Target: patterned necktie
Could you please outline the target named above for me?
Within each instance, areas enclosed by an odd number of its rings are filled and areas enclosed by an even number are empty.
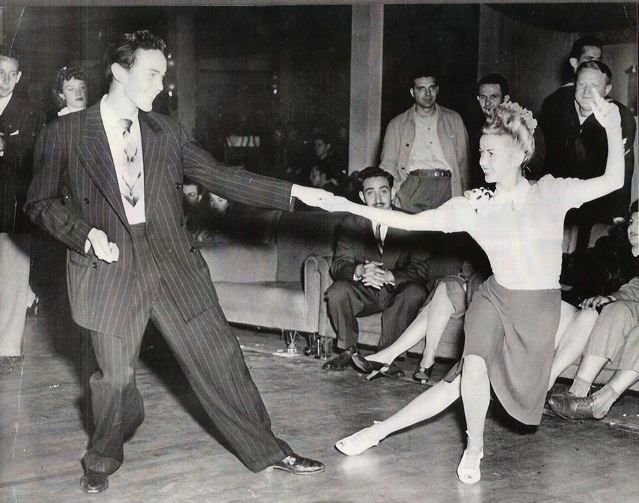
[[[136,142],[131,135],[131,131],[132,121],[128,119],[119,119],[119,125],[124,129],[122,133],[126,165],[122,177],[127,191],[121,195],[134,207],[142,195],[142,172],[135,160],[138,151]]]
[[[380,252],[380,254],[383,254],[383,241],[381,235],[381,224],[376,224],[376,225],[374,233],[378,248]]]

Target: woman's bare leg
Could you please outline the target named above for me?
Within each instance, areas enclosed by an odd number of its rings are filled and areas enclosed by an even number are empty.
[[[462,377],[458,375],[452,382],[441,381],[421,394],[396,413],[385,420],[377,423],[337,442],[336,447],[346,455],[356,455],[375,445],[391,433],[433,417],[447,408],[461,396],[460,385]]]
[[[427,322],[426,341],[420,367],[425,369],[431,367],[435,361],[435,354],[439,343],[449,321],[455,310],[453,304],[448,296],[446,284],[443,280],[438,285],[429,304],[429,314]]]
[[[457,471],[460,481],[467,484],[473,484],[480,480],[480,462],[483,455],[483,439],[486,415],[490,401],[490,383],[486,363],[482,357],[470,354],[464,357],[461,385],[461,392],[466,420],[468,437],[467,446]]]
[[[384,349],[365,358],[369,360],[389,364],[402,354],[411,348],[426,336],[426,344],[422,364],[427,361],[426,368],[434,363],[434,356],[439,342],[449,320],[454,311],[452,303],[448,297],[445,284],[442,280],[437,286],[431,300],[422,310],[400,337],[391,345]]]

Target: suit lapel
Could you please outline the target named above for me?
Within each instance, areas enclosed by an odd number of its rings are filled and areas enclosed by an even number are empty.
[[[165,164],[162,156],[166,156],[166,148],[161,148],[165,139],[162,134],[162,128],[151,116],[143,112],[139,112],[140,129],[141,133],[144,168],[144,181],[145,209],[146,215],[150,215],[153,208],[153,203],[161,200],[159,192],[162,179],[162,171],[161,167]]]
[[[12,97],[9,101],[1,117],[1,129],[6,137],[19,130],[22,119],[21,115],[24,108],[19,98]]]
[[[84,122],[84,129],[81,133],[80,140],[76,145],[77,152],[87,172],[124,224],[129,225],[124,209],[117,179],[115,168],[107,138],[102,121],[99,103],[87,110]]]

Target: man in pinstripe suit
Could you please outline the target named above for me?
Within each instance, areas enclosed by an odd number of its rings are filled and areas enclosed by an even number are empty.
[[[150,318],[163,334],[208,414],[234,453],[255,473],[270,466],[300,475],[323,471],[324,464],[296,455],[286,443],[272,434],[269,416],[245,364],[237,339],[233,336],[217,300],[205,261],[193,246],[183,224],[182,185],[185,176],[229,200],[288,210],[293,196],[312,206],[330,194],[223,166],[191,140],[177,121],[151,111],[153,100],[162,90],[166,64],[164,41],[147,31],[125,34],[109,53],[111,86],[101,102],[84,112],[67,115],[49,126],[38,144],[43,147],[36,153],[35,172],[25,208],[31,219],[68,246],[68,283],[73,316],[77,323],[90,330],[99,369],[90,381],[95,428],[83,461],[82,489],[90,494],[106,490],[109,477],[123,462],[123,444],[144,420],[143,400],[135,385],[135,366],[144,329]]]

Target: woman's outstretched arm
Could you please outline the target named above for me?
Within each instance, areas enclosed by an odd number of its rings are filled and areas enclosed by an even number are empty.
[[[360,204],[354,203],[342,197],[336,196],[328,200],[320,202],[320,207],[330,212],[341,211],[352,213],[393,228],[411,231],[439,231],[450,232],[464,229],[456,228],[463,224],[462,220],[455,215],[454,207],[448,203],[436,209],[428,210],[415,214],[410,214],[395,210],[375,208]]]

